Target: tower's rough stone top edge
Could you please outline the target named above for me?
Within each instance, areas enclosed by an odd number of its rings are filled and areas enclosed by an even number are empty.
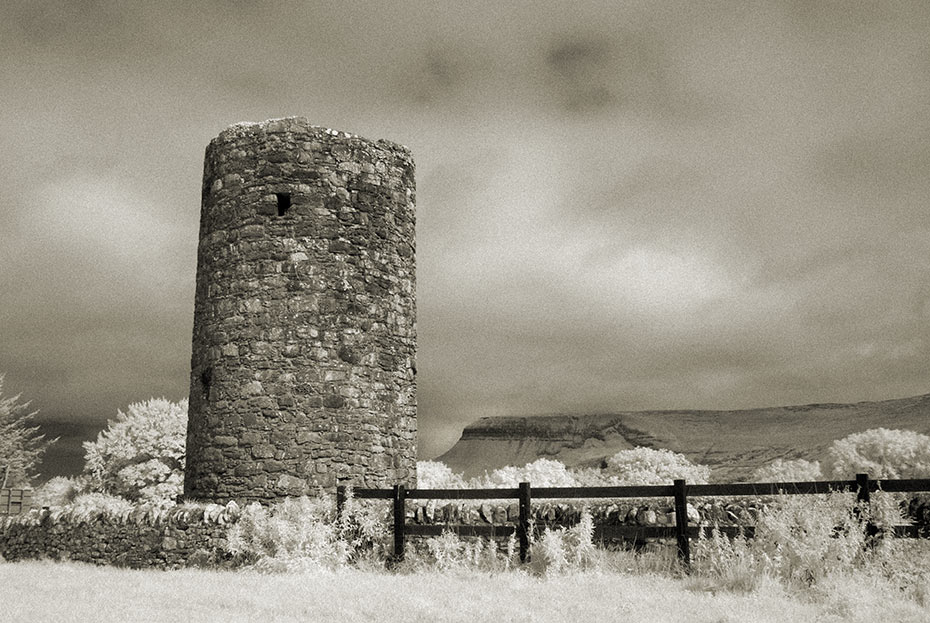
[[[403,144],[385,139],[368,139],[353,133],[333,129],[311,123],[308,118],[301,116],[289,116],[291,117],[274,118],[258,122],[244,121],[232,124],[223,129],[217,136],[210,141],[211,146],[248,136],[259,134],[294,133],[313,134],[321,137],[350,139],[372,144],[382,145],[394,151],[402,152],[412,161],[412,154],[410,148]]]

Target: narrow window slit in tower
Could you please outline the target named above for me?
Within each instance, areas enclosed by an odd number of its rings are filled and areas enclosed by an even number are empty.
[[[278,216],[282,216],[286,214],[286,213],[291,206],[291,195],[288,193],[275,193],[277,201],[277,210]]]
[[[212,381],[213,371],[212,367],[207,366],[203,369],[200,375],[200,380],[203,393],[204,397],[208,399]]]

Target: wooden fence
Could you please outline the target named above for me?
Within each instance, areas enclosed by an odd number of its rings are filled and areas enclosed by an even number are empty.
[[[32,506],[32,490],[25,489],[0,489],[0,515],[16,515],[28,512]]]
[[[596,499],[670,497],[674,499],[676,526],[598,526],[595,531],[595,540],[619,539],[676,538],[678,557],[687,569],[690,565],[690,539],[696,538],[704,527],[687,524],[688,497],[797,495],[824,494],[839,491],[855,491],[859,503],[868,503],[871,493],[880,489],[885,492],[930,492],[930,479],[872,480],[865,474],[858,474],[854,480],[761,483],[712,484],[688,484],[683,480],[675,480],[672,485],[601,487],[549,487],[531,488],[530,483],[520,483],[518,488],[470,489],[407,489],[402,485],[396,485],[391,489],[353,489],[353,496],[360,499],[388,499],[393,501],[394,560],[404,560],[405,536],[437,536],[448,530],[462,536],[479,536],[494,537],[518,535],[521,562],[529,561],[531,505],[534,499]],[[519,503],[519,519],[514,525],[467,525],[447,524],[423,525],[406,523],[406,500],[469,500],[517,499]],[[930,537],[919,525],[893,526],[894,537]],[[743,534],[751,538],[754,534],[754,526],[720,526],[720,532],[729,536]],[[337,489],[337,509],[342,510],[346,497],[346,487],[340,485]],[[865,530],[873,536],[877,531],[874,526],[868,525]]]

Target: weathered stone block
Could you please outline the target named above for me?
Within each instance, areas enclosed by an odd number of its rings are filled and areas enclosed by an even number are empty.
[[[270,458],[274,456],[275,446],[268,444],[260,444],[253,446],[251,455],[257,459]]]
[[[240,445],[253,445],[261,443],[263,435],[257,432],[253,431],[245,431],[240,435],[239,442]]]
[[[297,435],[296,439],[299,444],[303,444],[308,443],[317,444],[322,441],[322,436],[319,432],[304,431],[300,431]]]
[[[345,398],[341,396],[335,394],[331,394],[323,397],[323,406],[328,408],[335,409],[339,409],[345,406]]]
[[[285,464],[280,461],[274,460],[269,460],[264,462],[262,468],[266,471],[270,473],[274,473],[279,472],[285,469]]]
[[[242,462],[234,467],[234,475],[238,477],[245,477],[255,475],[260,470],[256,464],[248,462]],[[216,488],[220,488],[220,483],[218,480],[214,487]]]

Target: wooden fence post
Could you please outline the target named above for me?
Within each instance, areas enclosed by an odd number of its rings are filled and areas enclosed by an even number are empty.
[[[857,495],[857,501],[861,503],[870,503],[869,478],[867,474],[860,473],[856,475],[856,480],[858,492]]]
[[[690,546],[688,532],[687,499],[686,494],[686,484],[684,479],[677,479],[673,481],[676,522],[676,532],[678,556],[683,565],[686,572],[690,571],[691,560],[690,557]]]
[[[336,520],[341,521],[346,499],[346,488],[343,484],[336,487]]]
[[[406,492],[404,484],[399,484],[393,486],[393,509],[394,531],[394,561],[399,562],[403,561],[404,555],[405,506]]]
[[[866,546],[870,547],[875,545],[875,539],[878,534],[878,527],[871,521],[870,496],[870,480],[868,474],[861,473],[856,475],[858,512],[863,512],[867,513],[867,521],[865,526]]]
[[[529,482],[521,482],[519,485],[519,521],[518,530],[520,554],[521,563],[529,562],[530,525],[531,509],[531,487]]]

